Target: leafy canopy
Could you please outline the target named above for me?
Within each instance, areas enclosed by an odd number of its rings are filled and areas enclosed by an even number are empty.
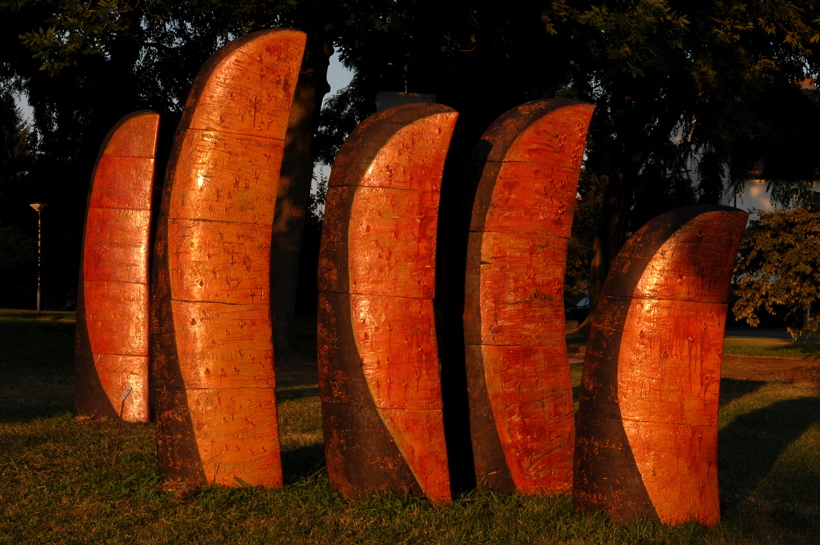
[[[743,319],[751,326],[758,326],[760,313],[765,312],[783,317],[793,339],[820,331],[820,308],[817,303],[820,298],[820,213],[803,207],[790,210],[779,210],[767,213],[761,211],[758,218],[751,221],[742,240],[735,272],[738,299],[733,308],[736,318]]]

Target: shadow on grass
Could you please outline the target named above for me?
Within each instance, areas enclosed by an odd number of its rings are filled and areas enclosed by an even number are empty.
[[[298,316],[295,325],[294,338],[295,344],[294,349],[308,361],[317,362],[317,320],[316,316]]]
[[[817,360],[820,352],[820,342],[814,341],[803,340],[794,342],[787,345],[777,347],[773,347],[770,349],[776,356],[781,353],[785,353],[786,357],[793,357],[793,352],[798,352],[802,358]]]
[[[324,447],[323,443],[319,443],[290,450],[281,452],[284,482],[286,485],[294,483],[302,479],[310,476],[321,470],[325,467]]]
[[[39,418],[48,418],[74,409],[74,382],[73,369],[74,347],[74,323],[46,319],[42,321],[30,319],[37,315],[30,311],[28,320],[0,320],[0,345],[4,349],[0,353],[0,423],[26,422]],[[4,318],[14,315],[14,311],[4,311],[0,316]]]
[[[75,316],[75,312],[59,311],[44,311],[38,315],[36,311],[28,310],[12,310],[0,309],[0,319],[11,320],[15,320],[19,319],[26,320],[35,320],[40,322],[45,321],[66,321],[73,322]]]
[[[66,412],[74,410],[74,387],[73,376],[69,373],[49,372],[37,373],[4,375],[0,381],[0,423],[20,423],[27,422],[40,418],[49,418]]]
[[[755,392],[765,385],[766,381],[745,380],[722,378],[720,386],[720,399],[719,403],[721,407],[727,405],[736,399]]]
[[[317,385],[307,385],[306,386],[288,387],[290,388],[281,390],[277,389],[276,394],[277,402],[290,401],[311,397],[319,396],[319,390]]]
[[[739,417],[728,426],[719,432],[718,470],[721,493],[721,510],[725,512],[734,508],[750,495],[770,471],[785,449],[805,432],[807,428],[820,419],[820,398],[810,397],[782,401],[764,409],[760,409]]]

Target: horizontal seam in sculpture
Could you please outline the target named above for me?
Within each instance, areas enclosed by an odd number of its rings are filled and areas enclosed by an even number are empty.
[[[497,304],[496,307],[500,307],[503,306],[508,307],[521,305],[530,304],[534,301],[540,301],[546,303],[563,303],[563,298],[547,299],[532,297],[532,298],[510,302],[502,302]],[[559,307],[563,307],[563,304],[560,304]]]
[[[639,297],[628,295],[613,295],[605,292],[600,296],[603,298],[614,299],[622,302],[625,301],[664,301],[709,304],[717,305],[726,304],[726,302],[717,302],[703,301],[688,299],[678,299],[654,297]]]
[[[354,184],[349,185],[339,184],[331,184],[329,188],[340,187],[345,187],[357,189],[371,189],[380,190],[384,189],[412,193],[427,193],[435,195],[440,195],[440,189],[422,189],[409,187],[397,187],[382,185],[376,185]]]
[[[215,304],[233,306],[270,306],[270,302],[244,302],[236,303],[221,301],[199,300],[190,300],[178,299],[171,297],[171,301],[175,302],[192,303],[198,303]]]
[[[212,390],[216,389],[221,390],[244,390],[248,389],[267,390],[275,390],[277,386],[273,385],[274,386],[243,386],[223,387],[219,387],[217,386],[205,387],[185,386],[181,389],[190,390]]]
[[[90,206],[89,209],[95,209],[118,210],[126,210],[142,212],[151,212],[151,207],[145,208],[134,207],[116,206]]]
[[[622,417],[618,420],[640,423],[654,424],[674,426],[683,427],[694,428],[713,429],[717,429],[719,425],[706,425],[685,423],[665,422],[662,421],[642,420],[620,416]],[[609,417],[612,418],[618,418],[616,417]]]
[[[413,300],[420,300],[422,301],[429,300],[431,301],[435,299],[432,297],[417,297],[403,296],[391,294],[370,293],[354,292],[321,291],[320,293],[331,293],[343,295],[358,296],[367,296],[376,297],[391,298]]]
[[[114,280],[101,280],[83,278],[83,283],[111,283],[126,284],[145,285],[150,283],[150,280],[140,281],[136,281]]]
[[[441,412],[442,408],[441,406],[432,408],[416,408],[404,406],[395,407],[389,406],[383,406],[376,403],[366,403],[364,402],[360,403],[346,402],[321,399],[322,403],[327,403],[337,405],[341,405],[349,407],[372,407],[381,410],[409,410],[414,411],[437,412]]]
[[[139,357],[143,357],[148,358],[150,355],[150,350],[144,354],[122,353],[106,352],[102,352],[88,351],[93,355],[98,355],[102,356],[103,355],[116,356]]]
[[[538,165],[555,167],[572,172],[581,172],[581,166],[576,167],[559,163],[536,161],[531,161],[507,159],[504,159],[499,161],[489,161],[483,162],[473,161],[477,164],[483,163],[490,164],[507,164],[511,163],[522,164],[531,164]],[[555,154],[560,154],[561,152],[556,151]]]
[[[466,343],[465,341],[465,346],[489,346],[498,347],[521,348],[546,347],[547,348],[565,348],[565,344],[564,342],[552,344],[507,344],[496,344],[487,342],[475,343]]]
[[[228,134],[238,136],[245,136],[251,138],[256,138],[273,141],[282,142],[284,145],[284,138],[278,138],[255,133],[239,132],[222,129],[212,129],[188,127],[183,132],[193,131],[202,132],[207,132],[219,134]]]
[[[726,305],[728,301],[713,301],[697,299],[664,298],[660,297],[617,297],[609,295],[604,295],[607,297],[621,299],[630,299],[634,301],[664,301],[686,303],[693,303],[709,305]]]
[[[376,404],[373,405],[379,410],[390,410],[422,412],[441,413],[443,406],[436,407],[432,408],[417,408],[405,406],[396,407],[388,406],[383,406]]]
[[[245,225],[252,225],[268,227],[272,228],[272,224],[266,222],[262,223],[256,222],[246,222],[232,221],[217,219],[199,218],[177,217],[170,217],[170,216],[166,219],[171,220],[178,220],[191,221],[195,222],[228,224]]]
[[[571,236],[562,236],[549,233],[545,233],[542,231],[534,231],[530,232],[521,230],[510,231],[488,230],[474,230],[472,229],[468,232],[479,234],[490,233],[504,235],[535,235],[552,238],[565,240],[569,240]]]

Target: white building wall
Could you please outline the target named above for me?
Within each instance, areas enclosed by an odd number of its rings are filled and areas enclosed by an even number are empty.
[[[746,182],[745,190],[737,196],[728,191],[721,199],[721,204],[735,207],[750,212],[757,210],[769,212],[779,208],[772,203],[770,194],[767,188],[767,184],[765,180],[753,179]],[[820,182],[814,182],[813,191],[820,192]]]

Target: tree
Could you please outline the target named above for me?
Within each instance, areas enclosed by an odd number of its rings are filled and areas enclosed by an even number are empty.
[[[588,140],[586,172],[607,182],[599,187],[602,204],[592,251],[589,283],[593,309],[612,260],[630,232],[658,214],[681,204],[718,202],[726,187],[740,188],[754,162],[765,160],[767,175],[780,202],[789,202],[806,191],[817,161],[819,111],[816,102],[801,93],[794,81],[817,74],[818,60],[812,48],[820,41],[820,12],[811,0],[727,2],[712,0],[553,0],[548,3],[521,1],[513,5],[487,1],[432,3],[421,0],[400,2],[385,23],[391,31],[340,44],[343,61],[357,73],[351,86],[329,103],[342,117],[327,115],[321,135],[336,142],[374,107],[373,95],[380,89],[435,93],[439,100],[462,114],[445,175],[459,177],[470,148],[492,120],[506,110],[526,100],[559,96],[580,98],[597,105]],[[452,209],[454,200],[442,187],[442,210]]]
[[[266,26],[294,26],[308,31],[313,69],[305,71],[305,104],[318,104],[325,89],[322,75],[332,45],[338,48],[345,63],[356,71],[353,84],[329,103],[320,133],[324,161],[330,161],[340,142],[356,124],[375,109],[375,94],[383,90],[435,93],[439,101],[455,108],[461,115],[445,174],[448,179],[458,178],[477,138],[499,114],[527,100],[559,96],[580,98],[597,105],[588,143],[587,171],[607,183],[601,187],[601,210],[591,258],[590,293],[594,305],[610,263],[628,235],[653,216],[682,203],[718,201],[728,180],[734,188],[742,184],[750,166],[763,159],[777,199],[785,203],[799,196],[817,163],[819,107],[796,88],[793,81],[817,74],[818,61],[813,49],[820,40],[820,14],[813,0],[753,0],[730,2],[710,0],[552,0],[548,3],[524,0],[511,4],[485,0],[423,0],[271,3],[251,0],[226,5],[216,0],[174,3],[158,0],[130,4],[109,0],[88,3],[75,0],[22,0],[20,12],[29,10],[26,42],[46,69],[59,72],[47,86],[39,76],[29,78],[37,122],[49,149],[58,150],[58,142],[75,144],[80,133],[97,143],[116,116],[101,116],[100,97],[129,97],[128,110],[145,106],[178,111],[193,73],[217,46],[229,38]],[[310,181],[305,167],[292,184],[298,194],[280,198],[283,204],[293,205],[285,232],[299,232]],[[61,173],[72,164],[87,164],[76,145],[49,158]],[[459,207],[457,184],[443,186],[441,208],[446,213]],[[109,70],[122,70],[124,81],[137,81],[135,88],[113,88]],[[55,80],[63,90],[78,90],[67,100],[54,99]],[[282,241],[286,253],[298,247],[297,240]],[[307,136],[301,136],[300,153],[307,153]],[[72,161],[56,161],[72,151]],[[442,228],[452,222],[445,215]],[[316,119],[307,109],[304,118]]]
[[[30,181],[22,195],[26,217],[21,217],[17,225],[36,223],[27,203],[39,201],[49,203],[49,208],[43,215],[43,283],[46,302],[76,289],[84,214],[91,171],[104,136],[114,123],[128,112],[143,108],[161,108],[165,103],[156,99],[168,95],[158,82],[168,79],[150,76],[143,79],[133,65],[140,60],[140,44],[146,40],[138,16],[143,11],[136,9],[106,19],[102,14],[110,14],[110,3],[103,3],[102,8],[84,3],[35,2],[23,0],[1,4],[4,47],[2,53],[3,78],[26,96],[33,109],[33,128],[38,137],[37,156],[29,172]],[[81,28],[88,28],[88,44],[79,39]],[[178,63],[169,73],[178,74],[184,70],[184,63]],[[57,13],[68,21],[64,27],[57,26]],[[116,26],[116,32],[104,32],[106,25]],[[147,90],[144,82],[157,82]]]
[[[0,307],[9,308],[18,308],[22,305],[32,304],[35,300],[36,258],[36,237],[23,232],[19,227],[12,225],[0,225]]]
[[[0,137],[0,306],[17,306],[35,301],[34,294],[36,271],[36,253],[35,222],[29,222],[28,229],[20,226],[24,219],[32,217],[29,205],[31,201],[26,200],[26,191],[31,183],[31,171],[36,159],[37,136],[30,124],[23,119],[23,115],[14,98],[21,90],[21,82],[15,78],[8,59],[0,59]]]
[[[580,96],[597,103],[597,114],[590,137],[591,169],[608,177],[591,268],[590,292],[593,309],[612,260],[630,232],[666,209],[693,202],[716,203],[727,179],[733,187],[740,187],[754,162],[765,157],[780,198],[785,201],[809,186],[787,183],[812,176],[817,156],[806,152],[817,145],[818,105],[802,96],[793,82],[817,71],[811,47],[820,37],[816,8],[812,2],[682,2],[660,0],[590,3],[558,0],[547,10],[550,20],[570,27],[580,45],[571,59],[578,72],[572,77]],[[692,156],[699,158],[695,183],[685,167]],[[793,150],[813,160],[790,161]],[[566,32],[566,27],[556,26],[554,32]],[[789,124],[792,134],[779,129]]]
[[[750,222],[742,240],[735,274],[738,298],[733,307],[735,318],[744,320],[751,326],[757,326],[762,312],[783,317],[793,340],[820,331],[820,308],[817,303],[820,298],[820,212],[804,207],[799,207],[791,210],[779,210],[772,212],[758,212],[758,217]]]
[[[35,160],[36,138],[31,126],[23,120],[22,113],[16,105],[12,94],[0,91],[0,204],[0,225],[4,224],[17,223],[19,212],[20,204],[27,206],[22,196],[25,186],[30,183],[30,171]]]
[[[569,242],[565,277],[564,296],[565,305],[569,307],[578,302],[589,291],[589,277],[590,265],[593,255],[592,249],[594,240],[598,230],[598,220],[602,204],[602,189],[609,180],[604,176],[600,176],[586,171],[579,181],[579,197],[576,203],[572,227],[572,235]]]
[[[34,136],[29,125],[23,121],[20,110],[16,106],[10,92],[0,92],[0,204],[0,279],[0,306],[6,307],[23,305],[34,301],[34,292],[36,273],[36,239],[29,230],[21,229],[18,225],[22,216],[32,213],[24,196],[25,189],[30,181],[29,173],[34,157]]]
[[[59,188],[40,183],[38,188],[60,202],[72,202],[71,210],[74,239],[71,249],[78,255],[82,212],[90,171],[100,141],[116,120],[135,109],[152,108],[163,114],[159,158],[164,159],[181,109],[193,79],[203,62],[220,46],[234,38],[262,28],[291,26],[308,32],[306,51],[290,118],[285,157],[280,180],[271,256],[278,274],[272,280],[277,358],[292,356],[293,319],[301,235],[313,171],[311,143],[321,102],[327,91],[326,71],[334,39],[348,25],[365,27],[376,19],[372,9],[363,1],[360,13],[336,2],[269,2],[249,0],[237,3],[210,1],[169,2],[158,0],[131,3],[120,0],[79,1],[75,0],[22,1],[4,7],[17,23],[16,33],[38,61],[39,73],[29,70],[21,75],[35,111],[35,122],[44,136],[43,153],[54,166],[49,170],[70,173],[71,182]]]

